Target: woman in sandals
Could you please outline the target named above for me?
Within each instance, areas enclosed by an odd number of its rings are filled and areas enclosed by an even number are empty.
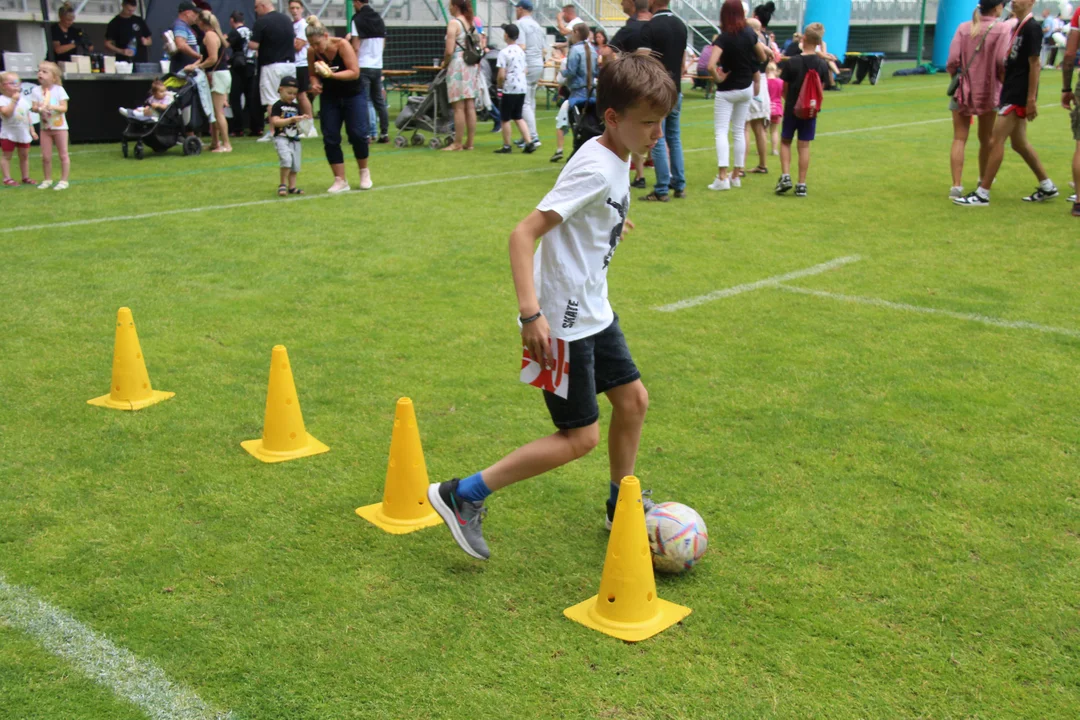
[[[1001,20],[1005,0],[981,0],[971,20],[960,25],[952,41],[947,66],[950,75],[961,74],[957,88],[950,103],[952,113],[954,134],[950,157],[952,184],[949,197],[958,198],[964,196],[962,180],[966,146],[973,116],[978,118],[979,156],[979,177],[983,177],[989,156],[1004,72],[1005,61],[1010,49],[1010,24]]]
[[[356,53],[348,40],[331,36],[316,16],[308,16],[306,34],[308,42],[309,67],[311,72],[309,91],[313,96],[320,96],[320,122],[325,153],[334,176],[334,182],[327,192],[333,194],[351,190],[346,179],[344,157],[341,147],[341,130],[343,123],[358,164],[361,190],[371,189],[372,182],[368,165],[370,131],[367,99],[360,81],[360,70]]]
[[[454,118],[454,141],[445,151],[473,150],[476,122],[475,99],[478,95],[479,75],[479,65],[469,65],[465,63],[463,55],[464,36],[474,29],[472,7],[469,0],[451,0],[449,11],[452,16],[447,26],[444,57],[442,63],[446,71],[448,99],[453,108]]]

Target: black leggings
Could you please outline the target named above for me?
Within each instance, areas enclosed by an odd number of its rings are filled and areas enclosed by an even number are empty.
[[[344,122],[348,140],[352,146],[355,158],[359,160],[367,159],[369,155],[368,137],[369,131],[368,105],[366,95],[362,92],[351,96],[343,96],[322,94],[320,102],[320,121],[325,153],[328,161],[331,165],[344,163],[344,158],[341,146],[341,127]]]

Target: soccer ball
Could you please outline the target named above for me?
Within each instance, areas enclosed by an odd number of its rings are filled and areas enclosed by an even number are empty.
[[[654,567],[656,570],[667,573],[680,573],[692,567],[703,555],[707,549],[708,537],[706,525],[700,515],[693,509],[683,504],[672,502],[666,502],[655,505],[645,518]]]

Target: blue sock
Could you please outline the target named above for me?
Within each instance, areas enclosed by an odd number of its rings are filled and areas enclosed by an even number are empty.
[[[481,473],[478,472],[462,480],[459,484],[457,490],[457,495],[462,499],[471,502],[481,502],[492,492],[483,481]]]
[[[620,486],[614,483],[611,483],[610,488],[610,493],[609,504],[614,507],[617,503],[620,490]]]

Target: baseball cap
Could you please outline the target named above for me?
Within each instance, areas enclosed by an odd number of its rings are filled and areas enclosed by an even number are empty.
[[[505,24],[501,26],[501,27],[511,41],[516,41],[519,37],[519,29],[516,25],[512,24]]]
[[[519,0],[515,3],[514,7],[523,9],[529,11],[533,11],[534,7],[532,0]]]
[[[197,11],[197,6],[190,0],[182,0],[178,6],[178,12],[193,11]]]
[[[287,87],[298,88],[298,83],[296,77],[290,75],[284,77],[280,80],[279,87]]]

